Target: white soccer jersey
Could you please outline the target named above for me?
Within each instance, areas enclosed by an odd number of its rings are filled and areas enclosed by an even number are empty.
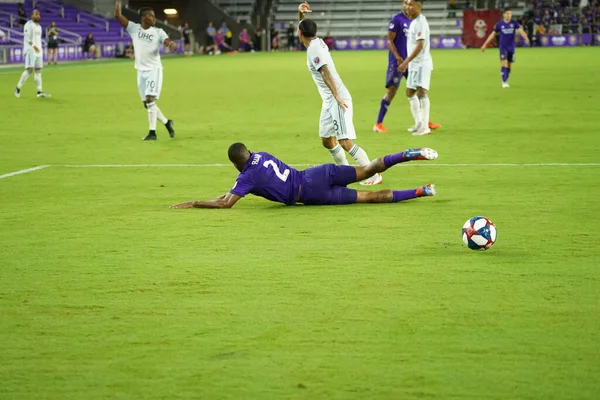
[[[326,65],[335,83],[339,95],[345,99],[351,99],[350,93],[343,83],[336,69],[329,51],[328,47],[323,40],[317,37],[311,41],[307,49],[307,62],[308,68],[312,75],[312,77],[316,84],[324,103],[333,101],[333,96],[329,88],[324,81],[319,69],[325,65]]]
[[[23,49],[24,53],[34,52],[33,46],[35,46],[41,51],[35,54],[42,55],[42,28],[39,23],[35,23],[30,19],[24,26],[24,32]],[[32,45],[28,45],[31,41]]]
[[[430,29],[426,18],[422,13],[416,18],[414,19],[410,25],[407,36],[407,54],[410,55],[416,47],[419,40],[424,40],[424,45],[421,51],[409,64],[409,70],[414,66],[421,66],[433,68],[432,59],[430,53]]]
[[[145,30],[140,26],[142,25],[130,21],[127,26],[127,30],[131,37],[134,49],[135,59],[135,68],[138,70],[145,71],[162,68],[162,65],[159,51],[164,42],[168,37],[167,33],[162,29],[151,27]]]

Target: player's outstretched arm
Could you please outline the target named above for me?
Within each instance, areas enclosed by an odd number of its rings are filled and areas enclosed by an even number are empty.
[[[491,41],[495,38],[496,34],[496,33],[494,30],[488,37],[484,43],[481,48],[481,50],[483,53]]]
[[[517,31],[527,44],[528,42],[529,44],[529,39],[526,33],[522,27],[517,30]]]
[[[340,96],[337,90],[336,85],[332,76],[327,66],[328,65],[323,65],[319,70],[323,79],[323,80],[330,90],[334,98],[337,102],[345,111],[348,107]]]
[[[129,22],[127,18],[123,16],[121,12],[122,8],[120,0],[115,0],[115,16],[116,18],[120,23],[123,28],[127,28]]]
[[[190,208],[210,208],[215,209],[232,208],[237,202],[242,197],[231,193],[227,193],[209,201],[190,201],[182,203],[177,204],[170,207],[171,208],[179,209]]]
[[[309,13],[311,12],[309,4],[305,1],[299,5],[298,10],[299,14],[298,15],[299,21],[301,21],[306,18],[306,17],[305,13]]]

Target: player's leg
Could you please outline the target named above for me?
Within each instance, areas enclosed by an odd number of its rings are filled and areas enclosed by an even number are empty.
[[[51,96],[43,91],[42,78],[43,58],[41,54],[35,58],[34,68],[35,70],[34,75],[34,79],[36,84],[37,92],[37,97],[40,98],[50,97]]]
[[[514,62],[514,52],[508,52],[506,61],[507,61],[506,79],[506,83],[508,86],[508,80],[510,76],[512,63]]]
[[[34,72],[35,58],[33,52],[29,52],[25,54],[25,70],[21,76],[18,82],[14,93],[17,98],[19,98],[21,89],[30,76]]]
[[[387,190],[372,192],[374,191],[357,191],[357,203],[394,203],[421,197],[432,196],[436,194],[435,185],[429,184],[418,188],[406,190]]]
[[[376,159],[364,167],[363,166],[355,167],[356,173],[356,178],[355,182],[357,182],[373,175],[374,174],[381,173],[394,166],[400,163],[418,160],[433,160],[438,158],[438,154],[435,150],[428,148],[420,148],[418,149],[407,149],[402,152],[389,155]]]
[[[429,128],[430,106],[430,101],[428,95],[428,90],[423,87],[419,86],[417,90],[417,98],[418,96],[421,112],[421,129],[418,131],[412,134],[416,136],[425,135],[431,133],[431,129]]]
[[[501,70],[500,70],[502,81],[502,87],[507,89],[508,85],[507,81],[508,79],[508,67],[509,69],[507,57],[508,59],[508,52],[504,49],[500,49]]]
[[[160,108],[156,104],[157,118],[160,122],[164,124],[169,133],[169,134],[172,139],[175,135],[174,125],[174,121],[169,119],[165,117]],[[159,69],[157,69],[155,74],[156,86],[154,93],[155,101],[159,99],[161,94],[163,79],[163,71],[160,67]]]
[[[319,134],[321,138],[323,146],[330,152],[335,164],[340,165],[349,165],[343,148],[341,147],[336,138],[332,116],[328,109],[324,107],[321,112],[319,126]]]
[[[402,74],[397,71],[397,66],[393,64],[388,66],[388,70],[386,76],[386,93],[382,100],[381,99],[380,108],[376,124],[373,128],[373,131],[382,133],[386,133],[390,132],[383,126],[383,121],[390,105],[397,92],[398,87],[402,76]]]
[[[414,120],[414,126],[408,129],[409,132],[417,132],[421,128],[420,124],[421,120],[421,112],[419,99],[416,95],[417,89],[417,76],[419,72],[419,67],[415,67],[409,71],[406,86],[406,95],[410,105],[410,109]]]

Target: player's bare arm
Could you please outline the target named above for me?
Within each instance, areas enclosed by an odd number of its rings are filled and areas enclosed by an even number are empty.
[[[319,70],[323,79],[324,83],[327,85],[336,101],[345,111],[348,107],[340,96],[337,90],[335,83],[331,74],[329,70],[325,64]]]
[[[170,51],[174,51],[177,50],[178,46],[177,43],[168,38],[164,40],[164,46],[166,46]]]
[[[496,34],[496,33],[494,30],[488,37],[484,43],[481,48],[481,50],[483,53],[491,41],[495,38]]]
[[[418,55],[422,50],[424,46],[424,40],[418,40],[415,48],[411,54],[399,65],[398,70],[400,72],[405,72],[408,67],[409,63],[415,58],[418,56]]]
[[[115,16],[123,28],[127,28],[129,22],[127,18],[123,16],[121,12],[122,8],[120,0],[116,0],[115,3]]]
[[[308,3],[306,2],[304,2],[300,4],[298,8],[298,15],[299,21],[301,21],[306,18],[306,15],[304,14],[312,12]]]
[[[400,64],[404,61],[403,60],[398,51],[394,43],[395,40],[397,35],[396,32],[388,31],[387,42],[387,46],[394,56],[399,64]]]
[[[526,33],[523,28],[519,28],[517,31],[527,44],[528,42],[529,44],[529,39]]]
[[[190,201],[182,203],[177,204],[170,207],[175,209],[198,208],[223,209],[226,208],[232,208],[237,202],[242,197],[231,193],[227,193],[209,201]]]

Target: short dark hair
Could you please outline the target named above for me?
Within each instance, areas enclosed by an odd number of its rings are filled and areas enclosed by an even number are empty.
[[[311,38],[316,36],[317,32],[317,25],[313,20],[309,19],[305,19],[300,22],[299,27],[300,31],[304,37]]]
[[[509,6],[509,8],[505,8],[502,13],[503,14],[509,11],[513,11],[512,10]]]
[[[235,164],[241,167],[247,160],[248,148],[242,143],[238,142],[231,145],[228,150],[228,156],[230,161]]]
[[[142,7],[138,12],[138,14],[142,17],[146,16],[148,13],[153,11],[153,9],[149,7]]]

